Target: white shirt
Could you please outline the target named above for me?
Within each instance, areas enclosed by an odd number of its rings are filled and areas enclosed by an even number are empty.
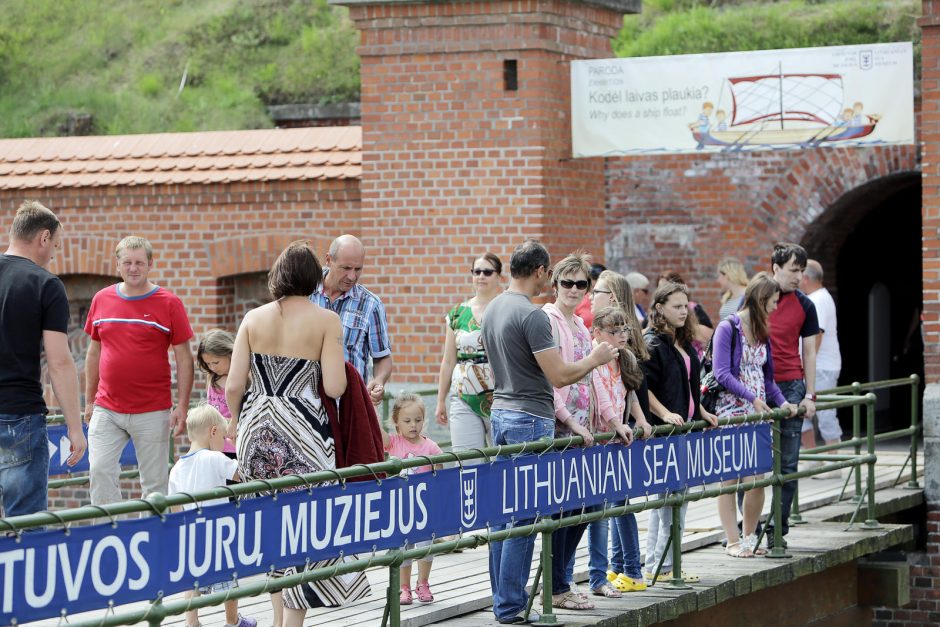
[[[816,370],[833,371],[841,371],[841,360],[840,349],[837,334],[837,319],[835,303],[829,291],[824,287],[806,295],[815,305],[820,328],[824,331],[822,341],[817,352],[816,363]]]
[[[226,485],[226,480],[231,480],[237,470],[237,461],[226,456],[221,452],[208,449],[201,449],[181,456],[169,472],[168,495],[184,492],[191,493],[199,492]],[[200,501],[201,507],[227,503],[228,499],[224,497],[217,499]],[[183,505],[183,509],[195,509],[196,505],[192,503]]]

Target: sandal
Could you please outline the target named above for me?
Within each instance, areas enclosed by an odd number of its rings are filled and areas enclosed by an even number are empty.
[[[726,555],[736,558],[749,558],[754,557],[754,553],[748,545],[740,540],[732,543],[728,543],[725,549]]]
[[[621,592],[616,589],[609,583],[605,583],[591,591],[596,596],[603,596],[607,598],[621,598],[622,596]]]
[[[742,546],[750,550],[753,556],[762,556],[767,554],[767,550],[758,546],[758,540],[756,534],[745,535],[741,540]]]
[[[578,610],[591,610],[596,608],[589,600],[583,600],[576,594],[569,591],[561,594],[552,596],[552,607],[557,609]]]

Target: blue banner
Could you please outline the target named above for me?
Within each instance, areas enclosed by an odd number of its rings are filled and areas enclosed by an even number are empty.
[[[69,467],[66,463],[70,454],[70,443],[67,436],[67,427],[63,424],[47,425],[47,435],[49,451],[49,476],[53,476],[90,470],[87,452],[75,466]],[[136,454],[133,443],[129,440],[121,455],[120,465],[137,465]],[[88,431],[88,425],[83,422],[83,430],[87,441]]]
[[[160,590],[166,595],[228,579],[329,558],[393,548],[462,531],[501,527],[606,502],[612,506],[632,497],[678,491],[688,487],[767,472],[772,469],[770,425],[761,423],[636,442],[628,447],[616,443],[498,460],[473,466],[389,478],[380,482],[361,482],[301,488],[272,497],[259,497],[167,515],[70,529],[23,534],[20,538],[0,538],[0,623],[26,622],[99,608],[155,598]]]

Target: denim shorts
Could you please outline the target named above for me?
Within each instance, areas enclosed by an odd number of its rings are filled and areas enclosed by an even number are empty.
[[[48,506],[47,488],[48,484],[49,461],[46,416],[42,414],[17,415],[9,414],[0,414],[0,503],[4,517],[30,514],[46,510]]]

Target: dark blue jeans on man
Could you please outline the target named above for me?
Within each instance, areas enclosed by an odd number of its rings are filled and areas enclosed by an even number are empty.
[[[781,471],[784,475],[796,472],[798,468],[802,427],[804,420],[803,415],[778,421],[781,433],[780,443],[781,449]],[[796,480],[785,482],[782,486],[782,535],[787,535],[789,528],[788,521],[793,500],[797,487]],[[791,380],[793,381],[778,382],[778,386],[787,401],[796,405],[803,401],[806,391],[804,380]],[[773,519],[768,524],[768,537],[772,537]]]
[[[45,414],[18,415],[0,414],[0,507],[3,517],[9,517],[30,514],[46,510],[48,506],[48,488],[49,454]]]
[[[500,542],[494,542],[489,545],[489,566],[494,614],[499,622],[520,622],[526,619],[524,613],[528,598],[525,589],[531,570],[535,534],[523,537],[513,538]],[[491,420],[494,446],[516,444],[554,436],[554,418],[543,418],[519,411],[500,409],[492,409]],[[531,524],[531,520],[515,521],[514,526]]]

